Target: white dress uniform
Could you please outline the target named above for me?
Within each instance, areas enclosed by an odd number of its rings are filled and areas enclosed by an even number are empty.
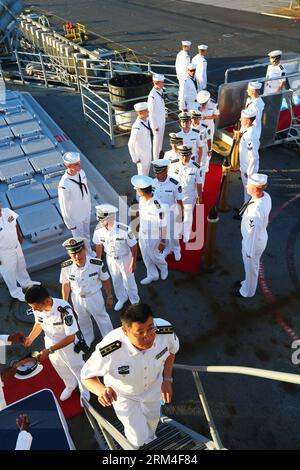
[[[191,60],[190,56],[187,51],[182,50],[177,54],[175,63],[176,73],[179,84],[187,77],[187,73],[188,65],[190,64]]]
[[[258,139],[260,139],[262,127],[262,115],[264,110],[265,104],[262,98],[260,96],[258,97],[253,99],[249,97],[247,99],[246,106],[245,108],[250,111],[255,113],[256,117],[254,121],[253,120],[253,125],[256,129],[257,131],[257,135]]]
[[[215,130],[215,126],[214,119],[206,119],[206,117],[214,115],[218,116],[220,115],[218,107],[218,105],[210,100],[209,100],[204,110],[198,110],[200,111],[202,116],[201,119],[201,123],[207,125],[210,131],[211,139],[213,141],[214,134]]]
[[[202,55],[200,54],[196,54],[192,60],[192,63],[196,64],[197,66],[195,75],[198,81],[199,85],[199,91],[205,89],[206,89],[207,83],[207,62],[206,58]]]
[[[189,242],[193,220],[193,211],[198,194],[197,193],[197,184],[202,184],[203,182],[202,172],[199,165],[195,161],[190,160],[188,165],[184,165],[179,161],[173,160],[169,166],[168,174],[177,180],[178,180],[182,188],[182,199],[184,211],[183,230],[183,238],[184,242]]]
[[[164,98],[164,94],[163,90],[159,91],[153,87],[148,96],[148,101],[147,99],[149,114],[149,118],[150,124],[153,134],[153,145],[152,149],[153,151],[153,159],[159,159],[159,154],[162,149],[166,118],[166,114]],[[158,132],[154,130],[158,128]]]
[[[6,407],[6,403],[3,391],[3,383],[1,379],[1,373],[0,376],[0,410],[1,410]],[[0,348],[11,345],[11,341],[10,343],[8,340],[9,335],[0,335]]]
[[[247,203],[247,207],[243,215],[241,224],[242,242],[242,254],[245,272],[245,279],[241,285],[240,294],[244,297],[250,297],[254,296],[257,287],[259,270],[259,265],[260,259],[266,247],[268,238],[267,231],[268,220],[272,205],[270,196],[265,191],[263,197],[258,199],[252,199]]]
[[[51,310],[39,312],[33,310],[35,318],[35,322],[39,324],[44,332],[45,336],[45,348],[48,348],[61,341],[66,337],[77,333],[78,327],[76,320],[72,312],[71,306],[64,300],[52,297],[53,303]],[[84,364],[82,356],[82,352],[75,353],[74,348],[74,343],[72,343],[67,346],[54,352],[53,354],[49,354],[49,358],[54,368],[64,383],[66,388],[70,390],[75,389],[78,385],[81,390],[83,389],[80,380],[80,372]],[[59,312],[58,307],[68,308],[68,315],[64,316]]]
[[[246,187],[248,178],[245,176],[245,172],[250,177],[253,173],[257,173],[259,169],[259,140],[257,136],[257,131],[255,127],[251,126],[246,129],[241,128],[241,137],[239,147],[239,155],[241,176],[243,184],[244,190],[244,201],[246,202],[249,198]]]
[[[197,94],[200,90],[198,80],[188,76],[180,82],[178,97],[178,106],[180,110],[187,110],[189,111],[198,109],[198,104],[196,98]]]
[[[267,78],[272,79],[274,80],[267,81],[265,82],[264,91],[264,95],[267,95],[278,92],[276,91],[285,80],[284,78],[281,78],[286,76],[286,71],[285,67],[281,64],[276,65],[272,65],[270,64],[267,69],[266,79]]]
[[[65,172],[60,181],[58,188],[58,198],[61,212],[66,226],[71,230],[73,237],[80,237],[84,239],[86,243],[85,245],[88,252],[91,252],[90,243],[90,227],[91,205],[91,199],[90,192],[88,187],[86,175],[84,171],[80,170],[74,177]]]
[[[134,273],[130,273],[130,265],[132,257],[130,248],[136,245],[137,241],[134,235],[128,226],[117,222],[115,222],[111,230],[109,230],[99,224],[95,230],[93,238],[93,243],[97,245],[103,245],[106,256],[107,263],[111,276],[116,297],[120,302],[125,303],[129,297],[131,304],[139,303],[139,296]]]
[[[25,288],[31,285],[32,281],[27,271],[25,260],[21,246],[18,239],[16,228],[16,219],[19,217],[17,213],[8,208],[2,208],[2,214],[0,217],[0,272],[9,290],[11,296],[20,300],[21,301],[26,301],[23,293],[21,287]],[[17,282],[22,286],[18,287]]]
[[[158,269],[163,273],[167,271],[167,264],[165,260],[164,254],[159,251],[159,245],[161,237],[161,229],[167,226],[167,222],[165,212],[160,201],[155,198],[152,198],[146,201],[141,197],[139,201],[139,216],[140,220],[139,237],[139,244],[142,256],[147,272],[147,277],[157,281],[159,277]]]
[[[140,160],[141,161],[137,165],[138,174],[148,176],[149,174],[152,158],[152,144],[151,139],[152,131],[149,120],[144,121],[139,118],[137,118],[133,125],[128,143],[129,151],[133,162],[135,163]]]
[[[113,388],[117,394],[117,400],[112,403],[118,417],[124,427],[125,435],[132,445],[139,447],[150,442],[154,439],[160,415],[160,402],[164,363],[170,354],[176,354],[179,348],[179,343],[178,339],[169,323],[162,319],[153,319],[158,332],[151,348],[141,351],[134,347],[120,327],[111,332],[97,345],[95,351],[83,367],[81,375],[82,380],[99,376],[104,377],[105,386]]]
[[[193,156],[197,162],[199,158],[198,154],[199,148],[203,147],[205,145],[200,137],[200,133],[196,130],[194,128],[190,128],[189,132],[185,132],[182,130],[175,134],[177,135],[177,136],[182,138],[183,140],[183,145],[189,146],[192,147],[192,158]]]
[[[166,253],[171,252],[180,251],[179,239],[179,235],[181,227],[175,221],[178,214],[178,206],[177,201],[182,201],[182,189],[177,179],[167,176],[165,181],[161,182],[156,178],[153,181],[153,185],[152,185],[154,197],[159,199],[163,206],[165,211],[168,223],[168,232],[166,248]]]
[[[205,176],[205,175],[209,170],[210,157],[208,155],[208,142],[211,138],[211,133],[210,129],[207,124],[201,122],[199,126],[196,128],[192,128],[195,130],[199,132],[199,138],[203,145],[203,150],[202,157],[200,165],[201,168],[203,173],[203,188],[204,190]]]
[[[92,258],[87,255],[85,267],[77,267],[75,263],[70,259],[61,264],[60,284],[70,283],[71,291],[71,297],[74,308],[78,316],[78,322],[86,343],[90,346],[95,337],[91,317],[93,317],[103,337],[113,329],[110,318],[106,311],[103,297],[101,289],[102,286],[101,281],[109,280],[109,275],[104,267],[103,262],[97,258]]]
[[[176,150],[171,149],[170,150],[165,152],[164,154],[164,158],[169,160],[171,161],[175,159],[179,159],[179,154],[174,151]]]

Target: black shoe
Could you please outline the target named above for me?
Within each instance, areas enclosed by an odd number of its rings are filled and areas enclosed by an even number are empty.
[[[242,216],[237,213],[238,214],[236,214],[231,217],[235,220],[240,220],[238,221],[242,220]]]
[[[241,288],[239,287],[241,287],[242,280],[238,280],[234,282],[234,286],[237,287]]]
[[[245,298],[240,294],[239,289],[237,289],[233,291],[232,294],[233,296],[241,298]]]

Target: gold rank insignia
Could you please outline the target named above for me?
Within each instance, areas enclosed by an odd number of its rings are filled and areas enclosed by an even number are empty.
[[[159,334],[170,334],[174,333],[174,328],[171,326],[159,326],[161,327],[157,327],[156,333]]]
[[[104,357],[117,350],[120,348],[121,348],[122,344],[120,341],[116,341],[112,343],[111,343],[108,345],[101,348],[100,347],[100,352],[102,356],[103,357]]]
[[[72,239],[69,241],[69,245],[72,246],[76,245],[77,243],[78,242],[74,239]]]
[[[9,216],[8,219],[8,221],[9,223],[13,221],[14,219],[14,217],[13,216]]]

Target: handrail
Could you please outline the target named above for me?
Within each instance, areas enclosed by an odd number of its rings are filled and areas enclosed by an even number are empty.
[[[228,82],[228,76],[229,72],[235,71],[239,71],[243,70],[252,69],[263,67],[270,65],[270,63],[260,63],[262,64],[257,64],[247,65],[239,67],[231,67],[227,69],[226,69],[224,77],[224,83],[227,84]],[[282,60],[282,64],[284,64],[294,62],[298,60],[299,62],[299,57],[296,57],[292,59]],[[249,81],[249,80],[250,79],[246,80]],[[263,78],[259,79],[260,80]]]

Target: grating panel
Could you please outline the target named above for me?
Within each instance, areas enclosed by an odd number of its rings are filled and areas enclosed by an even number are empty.
[[[25,154],[29,155],[31,154],[48,150],[55,148],[55,144],[47,137],[40,135],[39,138],[26,141],[25,143],[24,139],[21,143],[21,146]]]
[[[39,133],[43,132],[37,121],[30,121],[30,122],[19,124],[16,125],[11,127],[11,130],[16,137],[22,138],[35,133]]]
[[[16,162],[8,163],[0,166],[0,180],[9,183],[26,179],[30,178],[34,173],[34,171],[27,159],[21,159]]]
[[[37,156],[33,157],[29,160],[33,167],[36,172],[44,174],[50,173],[54,171],[61,170],[65,168],[63,163],[62,156],[58,151],[52,150]]]
[[[30,184],[26,184],[13,188],[9,188],[6,193],[12,208],[16,209],[38,203],[50,199],[45,189],[42,184],[41,184],[34,181]]]
[[[3,140],[9,139],[13,139],[13,135],[11,131],[8,127],[0,127],[0,141]]]
[[[12,141],[8,141],[8,145],[0,146],[0,163],[6,161],[11,160],[15,158],[24,157],[24,154],[20,146],[16,144]]]
[[[33,115],[26,111],[23,111],[19,112],[15,112],[10,114],[8,111],[5,116],[5,121],[6,121],[8,125],[11,125],[27,121],[30,121],[34,119],[34,117]]]
[[[14,99],[4,102],[0,102],[0,111],[4,111],[5,112],[14,108],[16,109],[19,108],[24,108],[23,105],[22,101],[18,99]]]

